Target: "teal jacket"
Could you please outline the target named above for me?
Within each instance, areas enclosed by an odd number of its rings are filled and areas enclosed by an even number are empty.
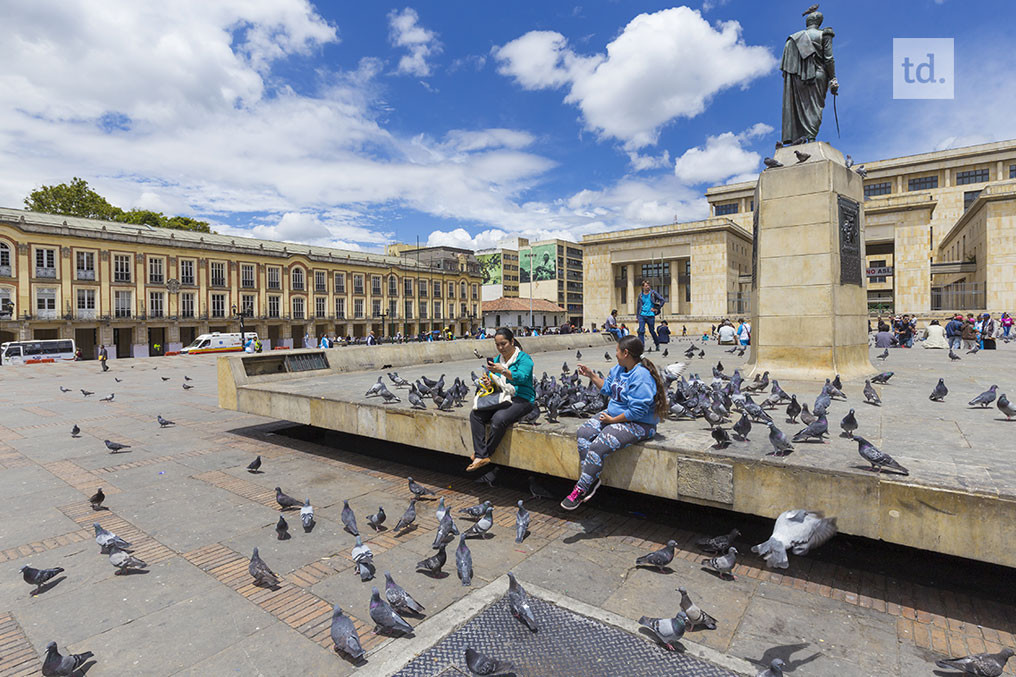
[[[510,382],[514,386],[516,393],[516,397],[524,399],[532,403],[535,401],[535,391],[533,381],[534,362],[531,357],[520,349],[519,354],[516,359],[508,368],[512,376]],[[501,356],[499,353],[494,359],[495,363],[502,362]]]

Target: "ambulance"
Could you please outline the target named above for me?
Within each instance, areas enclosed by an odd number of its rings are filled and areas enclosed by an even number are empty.
[[[244,349],[244,341],[258,338],[256,332],[232,333],[215,333],[199,335],[191,344],[181,349],[181,354],[199,354],[210,353],[239,352]]]

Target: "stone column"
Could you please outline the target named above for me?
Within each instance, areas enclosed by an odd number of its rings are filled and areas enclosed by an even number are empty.
[[[904,212],[903,222],[897,225],[894,231],[894,254],[893,258],[894,308],[896,313],[925,316],[930,312],[930,293],[931,281],[929,239],[929,224],[923,217],[927,212],[913,210]]]
[[[874,371],[869,359],[864,268],[863,182],[860,176],[846,167],[841,153],[823,141],[779,149],[774,157],[785,166],[763,171],[756,188],[757,222],[755,226],[753,268],[751,373],[770,371],[780,379],[819,380],[839,374],[846,379],[862,377]],[[808,160],[798,163],[794,151],[809,154]]]
[[[637,297],[635,277],[636,266],[633,264],[623,264],[627,266],[627,279],[626,290],[627,302],[624,308],[619,308],[619,314],[626,314],[633,315],[636,313]]]

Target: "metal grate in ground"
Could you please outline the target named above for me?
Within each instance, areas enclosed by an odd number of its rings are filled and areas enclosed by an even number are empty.
[[[676,652],[669,652],[642,637],[638,637],[531,596],[532,604],[540,631],[534,634],[513,617],[504,598],[483,610],[463,626],[422,653],[397,673],[395,677],[457,677],[471,674],[464,661],[465,648],[471,647],[489,657],[512,662],[517,677],[625,677],[671,675],[677,677],[736,677],[733,673],[696,658]]]

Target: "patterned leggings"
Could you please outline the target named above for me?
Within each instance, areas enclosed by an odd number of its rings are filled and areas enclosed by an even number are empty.
[[[586,421],[577,431],[577,443],[581,466],[581,474],[577,485],[587,493],[600,477],[606,457],[613,452],[637,442],[652,438],[655,434],[655,428],[642,423],[630,422],[611,424],[604,427],[596,416]]]

